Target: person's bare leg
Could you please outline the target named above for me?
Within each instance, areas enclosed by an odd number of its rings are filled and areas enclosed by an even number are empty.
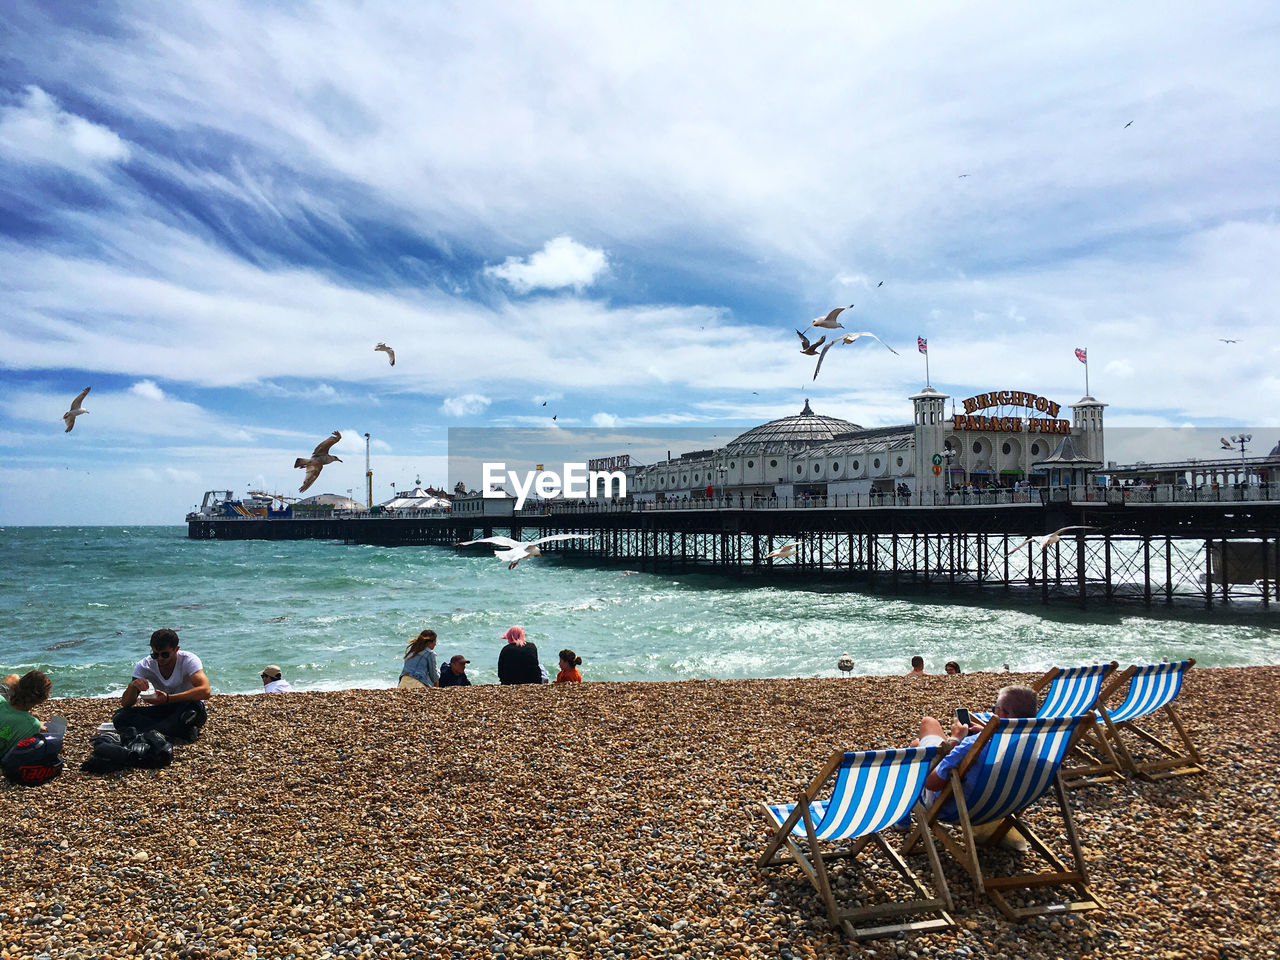
[[[935,737],[938,738],[930,743],[934,744],[939,743],[943,740],[943,730],[940,722],[933,717],[925,716],[921,720],[919,736],[909,744],[912,746],[919,746],[923,738],[928,737]]]

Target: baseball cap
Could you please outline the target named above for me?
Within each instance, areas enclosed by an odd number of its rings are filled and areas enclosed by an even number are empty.
[[[466,659],[463,655],[459,654],[451,657],[450,659],[450,663],[455,663],[460,661],[464,664],[468,664],[472,661]]]
[[[277,680],[282,678],[282,669],[277,665],[267,665],[259,675],[263,678],[269,680]]]

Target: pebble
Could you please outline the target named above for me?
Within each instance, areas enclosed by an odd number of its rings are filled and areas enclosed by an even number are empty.
[[[1279,832],[1272,805],[1273,762],[1264,748],[1280,731],[1280,668],[1197,669],[1181,695],[1183,718],[1210,759],[1209,774],[1152,784],[1124,782],[1074,790],[1072,804],[1089,871],[1105,909],[1018,925],[1004,919],[955,862],[943,856],[959,926],[952,930],[853,946],[829,924],[819,896],[798,870],[754,870],[769,831],[759,803],[792,798],[833,750],[906,743],[924,712],[946,717],[957,703],[987,704],[1008,674],[915,680],[881,677],[653,683],[585,683],[571,689],[483,686],[425,696],[389,691],[316,692],[266,697],[221,697],[200,741],[179,749],[165,779],[134,773],[99,778],[78,773],[92,733],[110,709],[102,700],[61,700],[48,709],[69,718],[66,772],[34,791],[0,784],[0,803],[13,810],[0,860],[0,960],[58,958],[407,957],[733,957],[793,960],[850,956],[1012,958],[1266,956],[1280,938],[1278,914],[1258,898],[1257,877],[1273,876]],[[890,876],[872,857],[864,871],[834,870],[841,897],[865,897],[864,880]],[[1032,815],[1051,844],[1062,847],[1060,824],[1046,813]],[[1014,857],[993,850],[990,863],[1016,864]]]

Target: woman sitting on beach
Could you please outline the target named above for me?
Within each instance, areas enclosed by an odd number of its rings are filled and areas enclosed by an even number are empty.
[[[424,629],[417,637],[408,644],[399,681],[399,689],[422,689],[438,686],[439,672],[434,650],[437,643],[437,636],[434,630]]]
[[[944,665],[944,670],[947,675],[960,675],[962,671],[957,661],[949,661]]]
[[[555,681],[557,683],[569,683],[582,682],[581,672],[576,668],[582,664],[582,658],[575,655],[574,650],[565,648],[559,654],[559,663],[560,669]]]
[[[513,626],[501,638],[508,641],[499,654],[498,663],[498,672],[500,683],[504,685],[523,684],[539,684],[544,682],[543,673],[538,657],[537,645],[527,641],[523,627]]]

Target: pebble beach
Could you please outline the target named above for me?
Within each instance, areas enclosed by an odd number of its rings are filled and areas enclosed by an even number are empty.
[[[544,687],[477,686],[417,694],[390,690],[214,697],[204,735],[165,769],[96,777],[78,772],[95,728],[115,707],[109,699],[63,699],[36,712],[69,717],[65,773],[39,789],[0,786],[0,811],[7,827],[0,901],[0,958],[478,957],[905,957],[1256,958],[1276,956],[1280,929],[1280,858],[1275,743],[1280,741],[1280,667],[1192,669],[1180,700],[1183,716],[1208,762],[1208,773],[1155,784],[1128,781],[1077,788],[1070,796],[1091,879],[1104,907],[1091,913],[1016,923],[1004,919],[958,865],[944,856],[957,928],[905,938],[852,943],[829,924],[818,893],[796,868],[760,872],[753,868],[769,833],[761,801],[791,799],[832,750],[903,745],[924,713],[946,717],[956,705],[986,708],[1000,685],[1034,679],[1020,674],[579,684]],[[1050,844],[1061,840],[1060,821],[1047,804],[1030,818]],[[836,885],[840,896],[856,896],[876,870],[852,872]],[[997,850],[983,856],[996,869],[1018,862],[1014,853]]]

